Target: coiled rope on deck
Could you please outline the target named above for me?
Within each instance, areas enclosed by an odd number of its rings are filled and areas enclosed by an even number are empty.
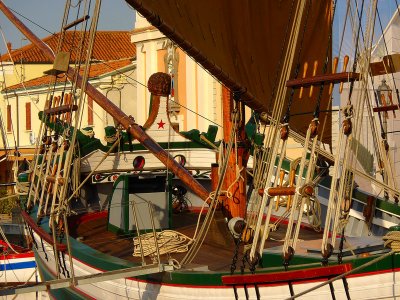
[[[400,252],[400,231],[389,231],[383,238],[384,242],[384,246],[390,248],[394,251],[396,252]]]
[[[153,232],[139,235],[141,236],[133,239],[134,243],[134,248],[133,257],[140,257],[142,254],[142,250],[144,256],[155,255],[157,250],[156,243],[158,243],[159,254],[162,255],[168,253],[178,253],[187,252],[189,247],[193,240],[187,236],[183,234],[176,231],[170,230],[163,230],[163,231],[156,233],[156,241],[155,241]]]

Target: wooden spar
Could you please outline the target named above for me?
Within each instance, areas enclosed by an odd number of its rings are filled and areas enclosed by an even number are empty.
[[[266,191],[269,197],[282,196],[290,196],[295,195],[296,191],[296,187],[292,186],[286,187],[281,187],[277,186],[279,187],[271,187],[265,190],[263,189],[259,189],[258,192],[260,196],[263,196]],[[304,195],[305,196],[312,196],[314,192],[314,188],[312,186],[308,185],[304,185],[301,189],[299,189],[300,194]]]
[[[101,107],[105,110],[115,119],[136,139],[165,165],[172,172],[177,176],[195,193],[202,199],[205,200],[209,197],[209,192],[199,183],[195,180],[189,172],[181,166],[161,147],[149,136],[147,135],[139,125],[135,123],[133,117],[128,116],[124,113],[105,96],[89,83],[87,84],[85,93],[90,97]],[[0,0],[0,9],[9,20],[37,47],[41,50],[46,57],[54,62],[55,56],[52,50],[29,29],[8,9],[4,3]],[[73,68],[69,67],[66,75],[72,80],[76,76]],[[78,73],[76,81],[78,87],[82,86],[82,78]]]
[[[268,189],[268,196],[272,197],[279,196],[285,196],[294,195],[296,191],[296,187],[272,187]],[[259,189],[258,192],[260,196],[263,196],[265,192],[265,190],[264,189]]]
[[[340,73],[334,73],[330,74],[318,75],[306,78],[292,79],[286,82],[286,87],[295,89],[300,88],[305,88],[314,85],[321,85],[333,84],[354,81],[358,81],[360,77],[360,73],[346,72],[342,72]]]

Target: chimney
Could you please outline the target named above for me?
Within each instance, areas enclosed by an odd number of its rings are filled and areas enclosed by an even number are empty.
[[[7,48],[10,53],[12,50],[12,43],[11,42],[7,42]]]

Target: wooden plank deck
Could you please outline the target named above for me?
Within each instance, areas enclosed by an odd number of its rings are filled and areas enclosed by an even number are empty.
[[[77,238],[87,245],[99,251],[109,255],[134,262],[140,262],[140,258],[132,256],[133,250],[133,240],[131,236],[123,236],[115,234],[107,230],[107,218],[103,217],[87,221],[77,226],[71,226],[70,233],[74,238]],[[216,271],[229,271],[234,253],[235,249],[235,244],[228,231],[221,213],[217,213],[206,239],[194,260],[193,263],[199,265],[207,266],[209,270]],[[184,234],[189,237],[193,236],[195,230],[197,219],[197,214],[193,213],[182,213],[174,216],[174,224],[172,229]],[[286,225],[282,223],[275,232],[271,232],[270,238],[266,244],[268,248],[272,247],[276,248],[283,245],[283,240],[286,230]],[[320,242],[321,234],[309,230],[305,230],[301,233],[299,245],[303,241],[311,241]],[[172,253],[168,258],[166,254],[160,257],[162,262],[168,261],[169,257],[180,261],[187,253]],[[241,265],[241,258],[239,256],[237,266]],[[302,250],[299,246],[299,251],[306,253],[307,252]],[[239,253],[243,252],[241,247]],[[150,259],[147,260],[150,264]]]

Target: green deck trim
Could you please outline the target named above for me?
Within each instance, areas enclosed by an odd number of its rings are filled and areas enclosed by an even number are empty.
[[[400,268],[400,255],[395,253],[375,263],[357,272],[353,273],[354,274],[359,274],[367,272],[379,272],[383,270],[394,271]],[[371,255],[370,257],[362,258],[356,258],[352,257],[348,258],[344,257],[343,260],[344,263],[352,263],[353,265],[353,269],[358,267],[374,259],[380,255]]]
[[[201,136],[204,136],[207,140],[215,145],[215,139],[218,131],[218,127],[214,125],[209,125],[208,130],[207,132],[202,132],[202,133],[197,129],[193,129],[188,131],[184,131],[178,132],[186,138],[197,144],[201,145],[206,148],[212,149],[210,145],[201,139]]]
[[[280,252],[268,252],[264,251],[262,257],[262,265],[265,267],[282,267],[282,271],[284,270],[283,267],[283,260],[282,253]],[[290,261],[290,266],[293,267],[297,265],[312,264],[316,264],[321,263],[321,257],[308,255],[307,256],[301,255],[297,255],[296,253]]]

